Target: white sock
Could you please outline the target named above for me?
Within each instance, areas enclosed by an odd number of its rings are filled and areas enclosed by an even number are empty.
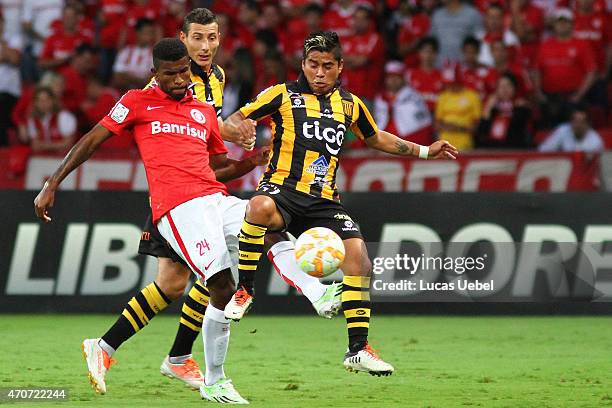
[[[101,338],[98,342],[98,344],[102,350],[106,352],[110,358],[111,357],[112,357],[116,350],[107,343]]]
[[[224,311],[216,308],[210,304],[207,308],[204,316],[202,334],[204,344],[205,362],[206,367],[205,378],[206,385],[211,385],[215,383],[220,379],[225,378],[223,366],[227,354],[230,334],[230,320],[226,319],[224,315]]]
[[[268,252],[268,256],[272,264],[277,272],[286,282],[300,291],[313,303],[321,298],[325,292],[326,288],[318,279],[303,272],[297,265],[295,258],[294,244],[289,241],[282,241],[273,245]]]

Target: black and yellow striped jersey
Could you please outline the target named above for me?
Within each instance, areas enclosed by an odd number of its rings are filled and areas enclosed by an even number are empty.
[[[192,89],[197,100],[208,103],[214,107],[218,118],[220,117],[223,105],[223,94],[225,83],[225,74],[222,68],[216,64],[212,64],[209,73],[205,73],[202,68],[192,61],[191,64],[191,73]],[[152,78],[145,88],[146,89],[156,85],[155,78]]]
[[[362,101],[356,96],[340,87],[335,88],[332,92],[326,95],[317,95],[313,94],[303,73],[297,80],[276,85],[261,92],[254,101],[241,108],[240,112],[246,117],[255,120],[270,116],[273,136],[273,147],[268,166],[260,181],[290,188],[312,196],[339,201],[336,183],[338,160],[347,130],[352,130],[359,138],[364,139],[375,135],[378,129],[370,113]]]

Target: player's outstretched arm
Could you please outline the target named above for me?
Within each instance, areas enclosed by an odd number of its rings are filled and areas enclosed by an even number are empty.
[[[47,211],[53,206],[55,192],[64,178],[85,161],[96,151],[102,142],[109,138],[112,134],[109,130],[99,124],[97,124],[94,128],[81,138],[67,154],[56,171],[48,179],[34,201],[35,212],[38,218],[46,222],[52,221]]]
[[[388,132],[379,129],[374,135],[365,139],[366,144],[370,147],[377,150],[396,155],[407,156],[413,156],[425,159],[456,159],[458,152],[456,148],[448,142],[443,140],[436,141],[427,147],[404,140]]]
[[[211,156],[211,160],[210,164],[215,172],[215,175],[218,181],[225,182],[241,177],[251,171],[258,166],[267,164],[270,150],[269,145],[261,149],[254,155],[240,161],[229,159],[226,154],[220,154]]]
[[[219,126],[222,139],[236,144],[248,151],[253,150],[255,144],[256,130],[256,126],[257,122],[251,119],[245,118],[243,114],[238,111],[233,114],[224,121],[226,122],[219,121]]]

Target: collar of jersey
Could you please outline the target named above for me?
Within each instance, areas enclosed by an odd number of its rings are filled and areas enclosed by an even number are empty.
[[[152,88],[155,93],[159,96],[165,99],[168,99],[176,102],[183,103],[189,102],[193,100],[193,92],[189,86],[187,90],[187,91],[184,97],[184,98],[179,101],[177,101],[161,89],[159,85]]]
[[[211,68],[208,73],[207,73],[196,63],[192,60],[191,61],[191,69],[192,75],[196,75],[200,77],[203,81],[207,81],[211,73],[212,73],[214,64],[211,65]]]
[[[305,93],[314,94],[303,72],[302,71],[299,75],[297,80],[298,90],[301,93]],[[331,91],[325,95],[323,96],[328,97],[332,94],[339,88],[340,84],[340,80],[337,80],[335,85],[334,86]],[[322,95],[318,95],[316,96],[320,96]]]

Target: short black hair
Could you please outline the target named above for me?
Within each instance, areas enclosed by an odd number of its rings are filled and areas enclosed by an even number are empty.
[[[193,23],[204,25],[207,25],[213,23],[218,23],[217,17],[212,11],[207,8],[195,8],[186,15],[183,20],[183,24],[181,30],[183,33],[187,34],[189,33],[190,25]]]
[[[417,50],[419,51],[423,48],[427,46],[431,46],[433,48],[434,52],[438,53],[439,51],[439,44],[438,40],[434,37],[423,37],[419,42],[417,46]]]
[[[518,80],[516,76],[510,72],[507,71],[503,73],[500,78],[504,78],[510,81],[515,89],[518,89],[519,84]]]
[[[74,55],[76,56],[80,56],[87,53],[96,54],[97,50],[96,48],[95,48],[91,45],[87,43],[82,43],[77,46],[74,51]]]
[[[308,35],[304,42],[303,55],[303,59],[305,59],[311,51],[332,52],[336,60],[339,61],[342,59],[342,49],[339,38],[337,33],[332,31],[326,31],[322,32],[315,32]]]
[[[590,121],[589,113],[586,105],[582,103],[579,103],[572,106],[571,111],[569,116],[570,120],[572,119],[575,114],[580,113],[584,113],[586,116],[588,121]]]
[[[135,31],[140,31],[142,28],[155,25],[155,21],[151,19],[147,18],[141,18],[137,20],[135,26]]]
[[[188,54],[186,47],[178,38],[162,38],[153,48],[153,64],[156,71],[159,67],[161,61],[177,61],[187,56]]]
[[[265,45],[267,49],[275,49],[278,45],[278,38],[276,34],[273,30],[265,29],[261,29],[263,30],[258,30],[255,34],[255,41],[259,41]]]
[[[323,15],[325,11],[323,7],[320,4],[316,3],[310,3],[305,7],[304,12],[304,14],[312,13],[316,13],[320,15],[321,16]]]
[[[481,45],[479,40],[472,36],[469,36],[465,38],[462,44],[462,48],[464,48],[467,46],[471,46],[475,47],[478,52],[480,49],[480,45]]]

